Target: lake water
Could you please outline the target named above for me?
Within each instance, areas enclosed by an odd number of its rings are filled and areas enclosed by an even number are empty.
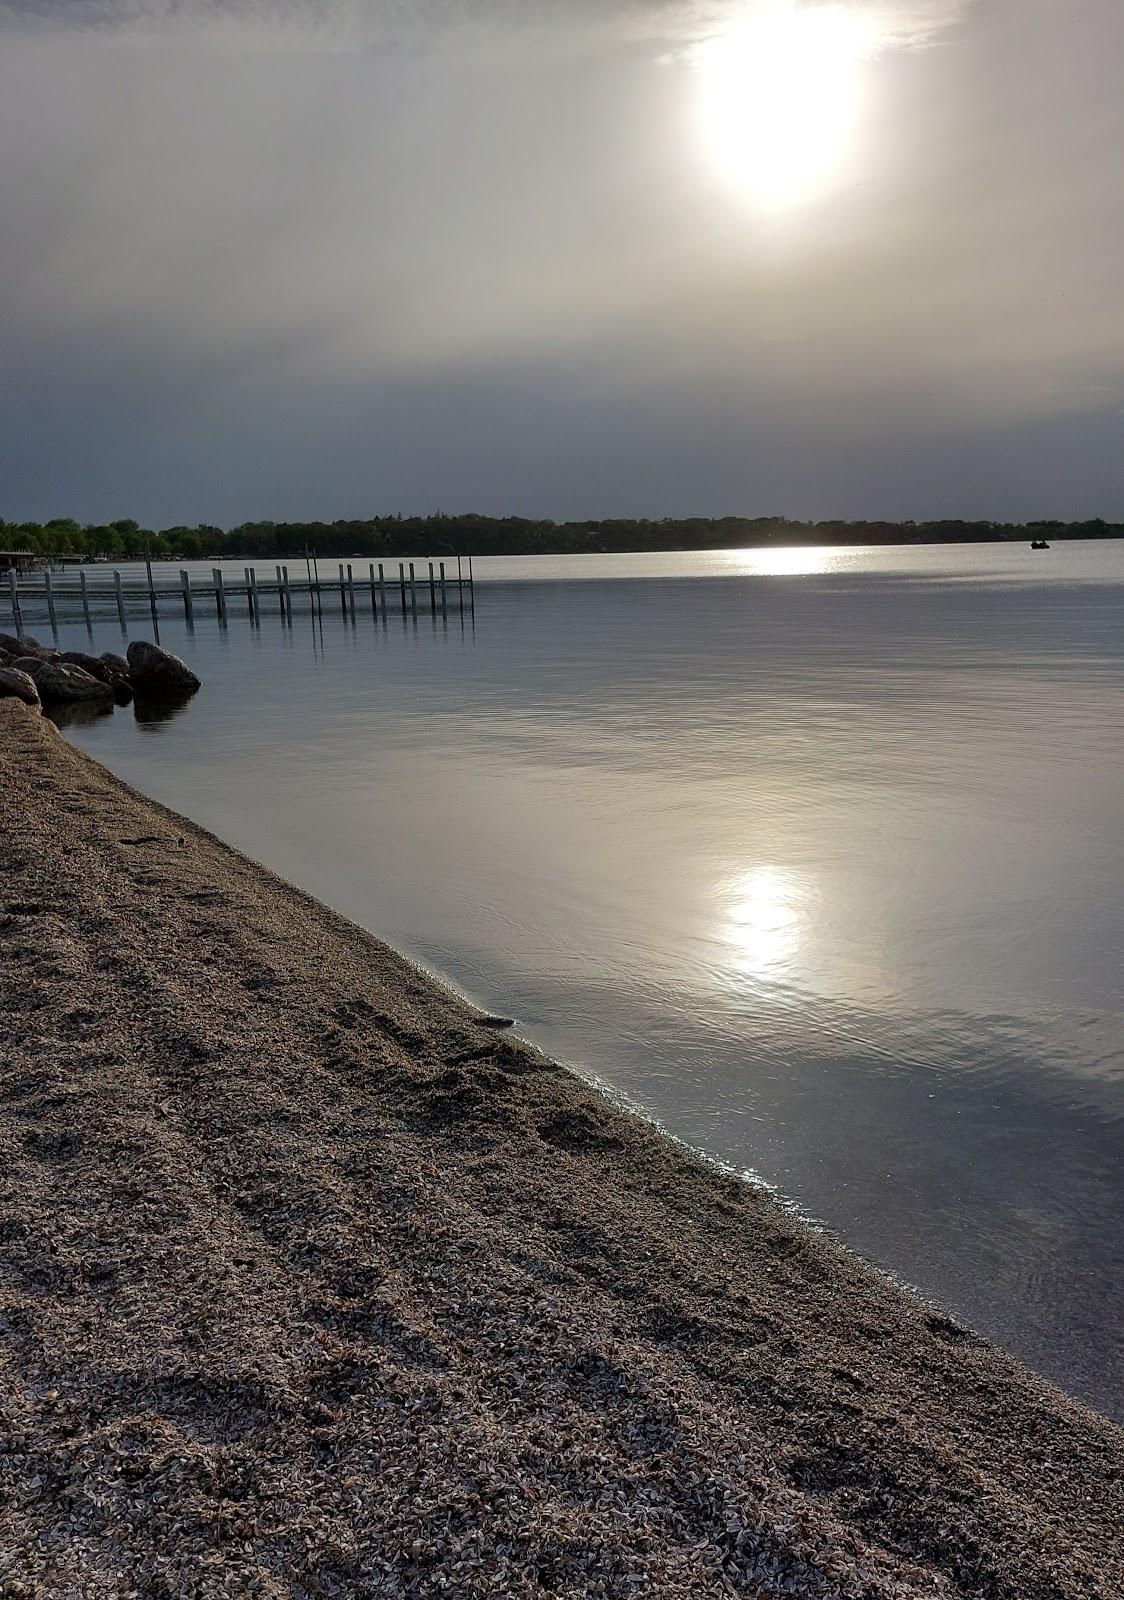
[[[1045,555],[1003,546],[747,552],[477,562],[476,620],[339,615],[213,619],[160,621],[161,640],[198,668],[205,690],[175,719],[146,725],[125,709],[67,734],[139,788],[185,812],[448,977],[548,1051],[612,1086],[682,1139],[763,1178],[862,1252],[1104,1411],[1124,1418],[1121,1306],[1124,1260],[1122,980],[1124,965],[1124,544],[1061,544]],[[106,611],[93,630],[97,650],[121,647],[117,619]],[[81,623],[59,630],[67,646],[88,647]],[[138,609],[129,633],[152,636],[151,621]]]

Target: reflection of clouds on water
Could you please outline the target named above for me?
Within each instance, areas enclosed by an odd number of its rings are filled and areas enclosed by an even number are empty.
[[[794,970],[802,933],[802,904],[804,893],[794,878],[769,865],[759,865],[732,879],[723,890],[725,924],[723,939],[731,951],[733,963],[739,971],[749,976],[772,979],[790,978]]]

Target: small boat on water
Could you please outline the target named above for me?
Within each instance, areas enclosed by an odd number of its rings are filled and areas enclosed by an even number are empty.
[[[1051,549],[1049,543],[1043,539],[1031,541],[1030,549],[1038,551]]]

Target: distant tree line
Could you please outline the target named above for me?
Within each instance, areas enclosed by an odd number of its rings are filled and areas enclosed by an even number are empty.
[[[0,548],[28,549],[44,557],[101,557],[119,560],[237,558],[294,560],[313,549],[321,556],[397,557],[407,555],[438,556],[447,554],[518,555],[685,550],[802,544],[875,545],[1111,538],[1124,536],[1124,524],[1095,519],[1082,522],[1040,521],[1021,523],[950,520],[914,522],[840,521],[805,522],[784,518],[597,519],[559,523],[544,519],[437,514],[423,517],[388,516],[330,522],[249,522],[227,530],[207,525],[146,529],[130,518],[96,526],[61,517],[45,522],[0,523]]]

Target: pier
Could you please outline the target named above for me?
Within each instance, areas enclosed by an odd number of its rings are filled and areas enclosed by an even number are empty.
[[[256,621],[269,612],[291,619],[295,605],[313,612],[338,607],[346,618],[361,609],[377,617],[476,613],[472,556],[449,559],[337,564],[339,576],[322,576],[318,570],[291,576],[287,564],[276,565],[273,579],[262,578],[250,564],[239,572],[214,566],[209,582],[181,569],[173,582],[165,572],[155,573],[150,563],[143,581],[124,580],[118,568],[96,581],[84,570],[60,575],[49,570],[27,573],[11,568],[1,576],[16,633],[22,631],[25,608],[40,615],[44,607],[53,627],[61,621],[91,620],[116,613],[123,627],[129,614],[148,609],[154,619],[181,609],[190,625],[200,605],[223,622],[234,609]]]

